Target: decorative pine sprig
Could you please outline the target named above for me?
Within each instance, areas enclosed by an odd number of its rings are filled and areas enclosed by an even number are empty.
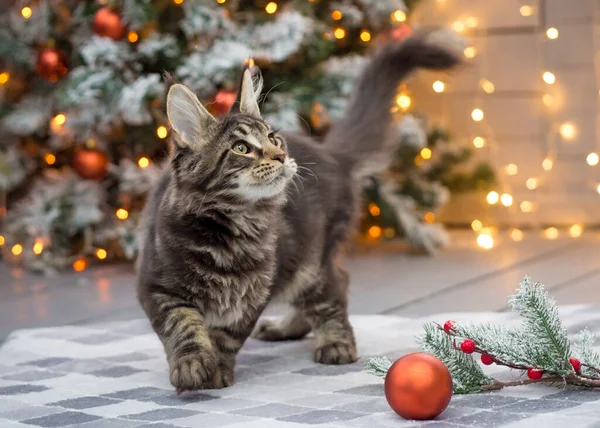
[[[475,325],[460,325],[448,320],[443,326],[435,323],[424,324],[424,332],[416,338],[423,350],[439,358],[448,368],[452,376],[454,393],[460,394],[496,390],[509,386],[518,386],[537,382],[553,384],[563,384],[600,388],[600,354],[594,350],[595,335],[586,329],[580,332],[578,340],[571,344],[566,330],[563,326],[555,302],[540,283],[532,283],[529,278],[525,277],[515,295],[510,298],[510,306],[524,318],[522,325],[517,328],[487,324]],[[484,365],[494,364],[527,372],[528,379],[509,382],[502,382],[486,375],[472,356],[479,354]],[[384,377],[392,363],[388,360],[377,357],[366,361],[367,369],[372,373]]]

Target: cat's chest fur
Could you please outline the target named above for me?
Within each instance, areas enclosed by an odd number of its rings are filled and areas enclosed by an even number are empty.
[[[170,239],[163,252],[173,253],[175,247],[180,247],[177,251],[182,262],[180,276],[186,279],[180,284],[189,291],[188,297],[195,305],[202,309],[205,325],[214,327],[229,326],[263,309],[269,297],[276,260],[277,227],[273,224],[274,219],[273,210],[248,208],[244,210],[226,211],[207,211],[189,216],[183,220],[186,239]]]

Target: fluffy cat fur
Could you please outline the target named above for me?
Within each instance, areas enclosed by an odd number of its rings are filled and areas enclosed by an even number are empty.
[[[177,391],[226,387],[233,383],[235,356],[249,335],[267,341],[299,339],[313,331],[316,341],[313,360],[326,364],[346,364],[357,360],[356,344],[347,311],[348,275],[336,261],[339,247],[352,229],[359,197],[359,178],[372,164],[381,169],[386,163],[377,159],[391,140],[392,120],[390,111],[399,83],[415,68],[446,69],[458,64],[458,57],[441,47],[430,44],[422,37],[412,37],[403,42],[389,44],[377,51],[359,79],[345,115],[331,130],[322,145],[302,136],[281,134],[261,118],[257,100],[261,84],[253,81],[250,70],[245,70],[237,100],[228,116],[219,121],[210,115],[190,90],[178,83],[170,87],[167,100],[167,111],[176,143],[169,162],[157,184],[145,209],[138,269],[138,295],[142,306],[164,346],[170,370],[170,380]],[[292,308],[288,316],[278,322],[256,320],[272,298],[284,298]]]

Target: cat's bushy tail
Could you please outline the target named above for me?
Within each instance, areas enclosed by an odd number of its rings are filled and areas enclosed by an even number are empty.
[[[399,43],[389,43],[380,49],[366,66],[356,84],[355,89],[343,118],[334,125],[327,135],[324,144],[345,167],[354,172],[370,167],[372,163],[379,164],[376,159],[390,143],[392,119],[391,108],[396,98],[399,84],[414,70],[418,68],[441,70],[452,68],[460,62],[458,55],[443,47],[427,41],[424,35],[410,37]],[[386,164],[377,169],[386,168]]]

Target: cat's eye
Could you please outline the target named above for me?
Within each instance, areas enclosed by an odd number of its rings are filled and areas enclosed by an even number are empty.
[[[242,141],[239,141],[234,144],[232,148],[236,153],[243,154],[247,154],[251,152],[252,151],[249,145]]]
[[[278,147],[280,143],[279,142],[275,137],[275,134],[276,133],[272,132],[268,134],[268,137],[271,143],[276,146]]]

